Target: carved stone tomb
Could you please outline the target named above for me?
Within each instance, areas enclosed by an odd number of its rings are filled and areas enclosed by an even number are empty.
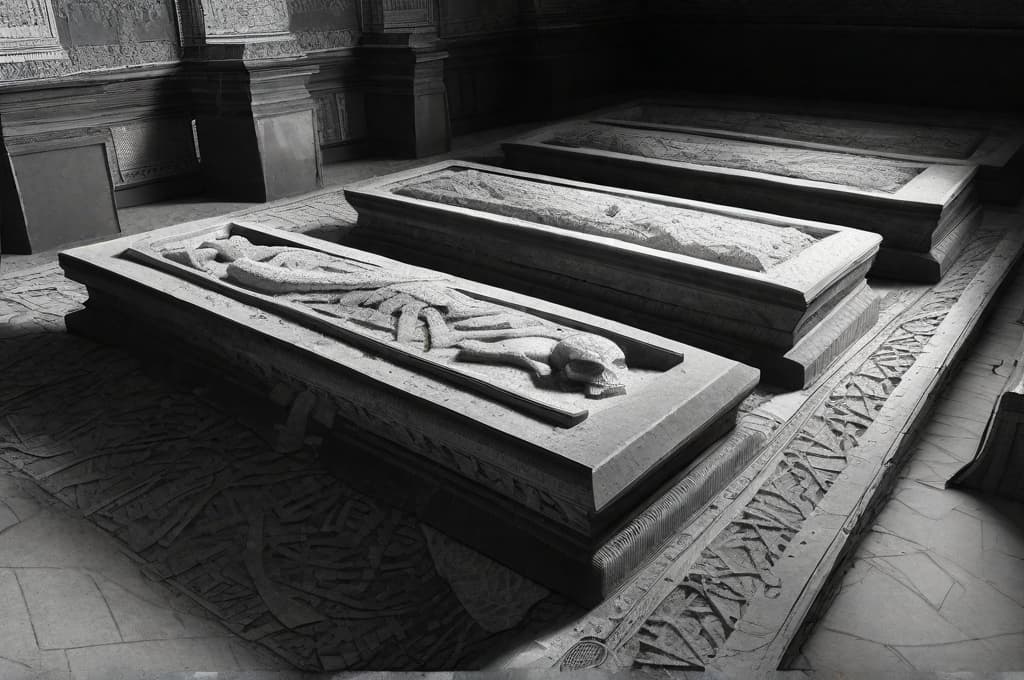
[[[518,169],[555,174],[575,179],[648,191],[854,227],[883,235],[882,247],[871,272],[876,275],[913,281],[936,282],[962,249],[981,217],[973,181],[977,166],[889,159],[846,152],[809,149],[788,143],[766,143],[679,131],[647,129],[599,122],[571,122],[502,145],[510,165]]]
[[[362,481],[373,491],[415,510],[425,521],[535,579],[590,604],[609,594],[756,455],[764,435],[743,429],[715,444],[734,428],[737,407],[758,382],[757,370],[695,348],[563,307],[315,239],[267,228],[231,224],[210,228],[183,225],[67,251],[60,258],[67,275],[90,289],[86,309],[67,318],[70,330],[103,335],[128,327],[142,329],[131,343],[168,347],[208,370],[226,372],[234,381],[266,392],[284,384],[297,393],[288,423],[310,420],[329,435],[325,456],[346,482]],[[661,491],[688,479],[685,493]]]
[[[687,342],[761,368],[766,381],[793,388],[804,388],[876,322],[879,302],[863,280],[882,241],[878,235],[858,230],[462,162],[446,162],[374,179],[346,189],[346,197],[360,214],[353,237],[357,243],[422,264],[548,298]]]
[[[816,101],[697,95],[679,99],[641,101],[603,113],[597,120],[631,127],[705,134],[717,137],[788,145],[802,148],[852,152],[909,161],[979,166],[977,181],[982,200],[1014,205],[1024,193],[1024,119],[970,112]]]

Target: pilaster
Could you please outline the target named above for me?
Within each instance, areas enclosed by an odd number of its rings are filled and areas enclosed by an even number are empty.
[[[267,201],[316,189],[322,186],[321,164],[314,104],[307,85],[317,68],[302,62],[303,51],[288,30],[288,11],[285,0],[180,0],[179,23],[191,86],[200,154],[207,191],[219,196],[239,200]]]
[[[366,101],[367,127],[372,148],[376,153],[409,157],[420,157],[446,152],[450,147],[450,130],[448,104],[444,81],[444,64],[448,54],[439,38],[436,0],[363,0],[363,36],[360,49],[360,58],[367,80]]]

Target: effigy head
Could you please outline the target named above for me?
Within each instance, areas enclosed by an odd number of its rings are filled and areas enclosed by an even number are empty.
[[[618,345],[604,337],[588,333],[579,333],[568,336],[557,343],[550,354],[549,362],[552,367],[568,380],[582,385],[588,397],[601,398],[625,394],[626,388],[620,373],[627,369],[624,352]]]

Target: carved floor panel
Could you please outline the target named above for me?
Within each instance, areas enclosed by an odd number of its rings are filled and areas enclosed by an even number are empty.
[[[878,473],[901,453],[899,416],[913,421],[937,379],[1020,249],[1020,236],[1003,242],[1002,226],[1021,217],[995,215],[942,282],[934,286],[877,286],[886,295],[880,321],[837,368],[804,393],[755,392],[743,407],[745,423],[769,433],[771,442],[759,458],[618,595],[588,613],[327,474],[317,461],[315,440],[288,456],[273,450],[280,426],[246,415],[247,405],[212,389],[200,376],[175,376],[63,331],[62,316],[80,307],[85,292],[50,265],[0,278],[0,367],[0,457],[113,537],[144,564],[148,575],[192,600],[242,638],[262,644],[299,669],[383,668],[417,670],[496,665],[541,667],[670,670],[778,668],[803,625],[828,603],[811,596],[828,584],[832,567],[852,544],[834,538],[863,528],[849,518],[879,502],[890,481]],[[266,223],[339,223],[348,207],[328,193],[268,210]]]

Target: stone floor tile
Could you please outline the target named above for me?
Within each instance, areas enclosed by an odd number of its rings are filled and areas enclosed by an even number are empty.
[[[1024,502],[1000,496],[990,496],[985,499],[990,506],[1006,520],[1014,525],[1024,530]]]
[[[963,463],[959,461],[944,462],[914,458],[906,466],[901,472],[901,478],[911,479],[937,489],[944,489],[947,481],[963,467]]]
[[[963,436],[971,436],[980,441],[991,412],[992,402],[972,401],[970,406],[962,404],[951,404],[940,401],[934,409],[925,427],[930,430],[936,427],[944,428],[948,427],[957,430]]]
[[[104,534],[86,520],[71,516],[62,509],[44,508],[34,516],[0,534],[0,567],[20,568],[39,567],[104,569],[119,567],[125,559],[120,552],[120,545],[112,538]]]
[[[982,555],[983,567],[982,576],[987,583],[1024,608],[1024,559],[993,551],[987,551]]]
[[[858,547],[858,557],[881,557],[893,555],[905,555],[925,550],[925,546],[896,535],[876,525],[863,538]]]
[[[152,640],[231,635],[219,622],[175,611],[164,602],[149,600],[144,596],[131,592],[118,584],[106,578],[96,578],[97,584],[110,609],[122,638],[125,642]],[[150,584],[147,595],[157,588],[157,584]]]
[[[870,564],[901,582],[905,586],[915,591],[931,604],[936,609],[940,607],[954,585],[954,579],[925,553],[918,552],[909,554],[870,559]]]
[[[66,656],[63,650],[45,650],[37,653],[35,657],[25,662],[0,657],[0,677],[4,680],[72,680]]]
[[[982,518],[983,548],[987,551],[997,551],[1024,560],[1024,525],[1007,519],[993,506],[989,506],[986,516]],[[1023,508],[1024,504],[1018,504]]]
[[[989,584],[980,579],[965,579],[961,577],[958,584],[952,588],[939,610],[939,614],[947,621],[965,633],[965,638],[979,638],[1005,634],[1024,633],[1024,608]]]
[[[883,642],[893,645],[925,644],[963,640],[966,636],[957,628],[946,621],[920,596],[895,579],[864,561],[857,561],[846,576],[853,582],[844,584],[831,606],[823,623],[824,627],[836,633],[844,633],[863,640]],[[854,575],[855,570],[860,572],[859,577]]]
[[[229,638],[198,638],[124,643],[86,647],[68,650],[67,655],[74,680],[133,680],[147,674],[166,673],[184,671],[226,671],[239,670],[231,650]]]
[[[989,369],[988,376],[982,371],[975,370],[967,374],[967,366],[965,372],[957,376],[955,385],[951,391],[952,398],[967,403],[980,403],[993,404],[995,399],[1002,391],[1006,380],[994,374]],[[956,429],[946,429],[951,434],[956,435]]]
[[[904,504],[912,511],[920,514],[931,519],[943,519],[953,511],[964,506],[974,508],[983,505],[975,496],[949,488],[936,488],[922,484],[912,483],[900,483],[892,497],[896,501]]]
[[[977,426],[970,428],[965,427],[963,423],[954,421],[950,418],[943,421],[930,421],[925,428],[930,435],[958,441],[971,443],[975,448],[979,442],[984,426],[983,422],[979,430]],[[991,404],[995,398],[995,392],[971,397],[972,399],[985,400]],[[965,422],[974,422],[969,420]]]
[[[271,670],[294,670],[292,665],[284,659],[262,646],[242,640],[230,640],[230,647],[240,669],[248,671]]]
[[[787,670],[797,671],[800,670],[811,670],[814,668],[808,658],[801,652],[787,665]],[[828,634],[832,631],[823,631],[823,634]]]
[[[13,509],[2,500],[0,500],[0,533],[19,523],[20,519]]]
[[[992,660],[988,658],[990,649],[983,640],[965,640],[953,642],[929,645],[897,646],[893,649],[919,671],[943,672],[1004,670],[1001,663],[991,666]]]
[[[802,653],[806,669],[812,669],[817,672],[832,670],[840,671],[854,668],[863,673],[880,672],[889,672],[900,669],[913,670],[912,666],[886,646],[836,631],[824,629],[816,632],[803,648]]]
[[[976,438],[962,437],[953,438],[941,435],[926,429],[921,433],[917,442],[918,450],[913,454],[913,459],[934,460],[945,462],[956,461],[962,464],[971,461],[977,452],[979,442]]]
[[[1006,310],[994,310],[992,321],[998,321],[999,317],[1003,317],[1004,323],[997,323],[987,328],[985,333],[971,349],[970,360],[995,366],[995,372],[1004,377],[1012,370],[1016,352],[1021,340],[1021,332],[1022,328],[1019,324],[1007,323],[1009,315]],[[1020,315],[1020,310],[1016,310],[1016,315]]]
[[[0,658],[25,665],[38,655],[38,647],[30,619],[17,578],[13,570],[0,569]],[[7,677],[1,672],[0,677]]]
[[[39,655],[33,667],[38,669],[47,677],[65,677],[70,674],[70,670],[67,656],[65,650],[40,650]]]
[[[941,517],[941,521],[922,515],[903,503],[890,501],[879,514],[875,523],[885,530],[922,546],[954,561],[972,573],[979,573],[981,566],[981,521],[956,509]]]
[[[16,497],[5,497],[3,502],[17,517],[19,521],[23,522],[34,517],[44,510],[45,505],[36,498],[14,496]]]
[[[19,569],[17,573],[40,648],[45,649],[57,649],[120,642],[121,638],[106,602],[88,572],[71,569]]]
[[[7,680],[36,680],[39,671],[28,664],[5,657],[0,654],[0,678]]]
[[[996,636],[984,640],[985,645],[990,651],[985,661],[985,666],[993,671],[1019,671],[1024,668],[1024,633],[1017,634]]]

